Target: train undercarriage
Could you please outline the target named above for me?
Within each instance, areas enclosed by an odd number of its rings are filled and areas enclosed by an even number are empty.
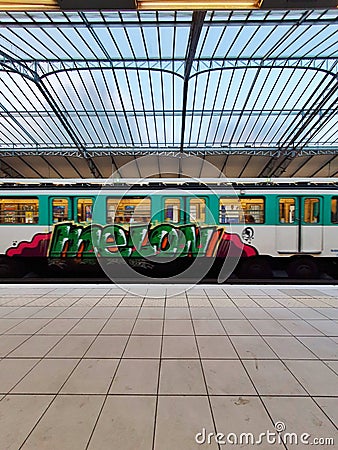
[[[140,258],[105,258],[105,262],[99,261],[95,258],[80,261],[75,258],[56,259],[52,258],[14,257],[0,256],[0,279],[31,277],[67,277],[71,276],[98,277],[105,275],[114,281],[122,280],[126,281],[130,278],[134,279],[138,277],[145,282],[147,278],[163,279],[170,282],[170,278],[176,281],[181,278],[197,281],[204,278],[213,279],[222,282],[229,278],[248,279],[276,279],[285,278],[305,280],[325,278],[338,279],[338,261],[334,258],[317,258],[307,255],[298,255],[280,258],[276,258],[269,256],[258,255],[225,262],[224,258],[188,257],[177,258],[173,260],[162,258],[161,260]]]

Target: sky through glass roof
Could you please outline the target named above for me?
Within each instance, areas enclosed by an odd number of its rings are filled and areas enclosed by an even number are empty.
[[[338,11],[254,11],[170,12],[98,12],[0,13],[0,61],[1,65],[0,88],[0,154],[59,154],[84,156],[90,160],[92,155],[156,151],[213,153],[217,154],[255,152],[259,154],[294,155],[314,152],[332,154],[338,151],[337,101],[338,83]]]

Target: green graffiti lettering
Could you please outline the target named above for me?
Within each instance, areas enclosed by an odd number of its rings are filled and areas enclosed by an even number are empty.
[[[144,257],[153,256],[156,252],[155,246],[150,243],[149,237],[148,226],[146,225],[134,225],[129,228],[128,247],[131,249],[132,253],[131,253],[133,257]]]
[[[173,233],[172,233],[176,226],[169,224],[161,224],[156,226],[150,230],[149,239],[150,243],[154,249],[154,254],[158,254],[162,256],[168,256],[169,252],[170,252],[171,244],[173,240]]]
[[[51,242],[49,253],[51,257],[60,258],[65,256],[72,257],[76,257],[79,249],[79,238],[82,232],[83,227],[81,225],[77,225],[70,223],[61,223],[56,225],[55,225],[52,237]]]
[[[200,241],[199,228],[196,227],[196,225],[185,225],[181,227],[180,228],[180,229],[183,234],[185,239],[183,253],[182,251],[182,255],[187,256],[192,256],[197,255],[200,250],[199,247]]]
[[[166,223],[152,227],[145,225],[133,225],[126,229],[122,226],[116,224],[103,226],[96,224],[85,226],[65,221],[54,226],[49,249],[49,256],[53,258],[72,258],[85,259],[97,256],[104,257],[148,257],[156,255],[160,257],[183,256],[215,256],[223,236],[227,236],[223,228],[215,226],[206,226],[202,227],[192,224],[177,226]]]
[[[131,249],[127,245],[128,240],[126,231],[121,226],[117,225],[109,225],[102,228],[102,232],[98,250],[98,255],[102,257],[111,257],[116,255],[121,256],[128,257],[131,253]]]
[[[98,241],[99,243],[102,228],[98,225],[94,224],[95,225],[90,225],[82,229],[82,231],[79,237],[77,257],[80,258],[89,258],[95,256],[95,249],[97,246]]]

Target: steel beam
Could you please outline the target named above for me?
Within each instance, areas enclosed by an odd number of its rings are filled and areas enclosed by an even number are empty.
[[[24,176],[6,162],[4,160],[0,159],[0,172],[2,172],[3,173],[5,177],[16,178],[20,178]]]
[[[280,146],[281,154],[284,158],[278,159],[274,158],[265,168],[262,173],[262,176],[275,177],[279,177],[285,172],[295,156],[304,154],[303,150],[306,146],[306,139],[310,140],[311,133],[317,134],[333,116],[333,111],[337,111],[337,106],[338,102],[337,98],[338,84],[338,80],[335,80],[332,86],[324,92],[323,98],[315,99],[311,109],[313,111],[307,113],[301,127],[297,130],[291,132]],[[334,98],[326,110],[325,106],[331,98]],[[322,114],[318,117],[318,111],[322,111]],[[318,128],[314,130],[313,129],[318,123]],[[301,138],[301,142],[297,141]],[[289,152],[293,149],[293,153]]]
[[[202,116],[206,117],[213,116],[217,117],[222,116],[247,117],[270,117],[274,115],[283,116],[292,116],[307,113],[305,114],[314,113],[321,117],[324,109],[317,109],[311,108],[306,110],[296,109],[276,109],[272,110],[268,109],[250,109],[244,110],[216,109],[212,110],[190,109],[186,109],[186,116]],[[181,109],[147,110],[99,110],[83,110],[79,109],[75,110],[68,110],[60,109],[63,114],[67,114],[68,117],[97,117],[98,115],[104,117],[143,117],[147,116],[170,117],[179,117],[182,113]],[[3,111],[1,111],[2,106],[0,102],[0,117],[10,116],[10,118],[28,117],[35,118],[45,118],[50,117],[50,111],[30,110],[10,110],[3,108]],[[338,112],[337,108],[325,109],[325,112],[338,116]]]
[[[28,78],[35,84],[42,95],[52,109],[52,110],[77,148],[81,155],[86,159],[91,172],[94,177],[100,177],[101,175],[95,164],[92,160],[91,157],[86,154],[86,149],[79,140],[70,126],[64,114],[61,110],[53,97],[45,86],[42,79],[40,77],[37,72],[30,68],[24,63],[11,57],[1,50],[0,55],[2,56],[2,60],[0,60],[0,65],[6,67],[10,66],[12,71]],[[33,144],[37,145],[37,142],[31,137]],[[1,105],[6,114],[9,112]],[[16,124],[21,128],[23,128],[19,122]],[[35,63],[35,69],[37,69],[37,65]],[[15,119],[11,117],[13,121]]]
[[[183,96],[182,107],[182,117],[181,136],[180,151],[183,152],[184,148],[184,139],[185,133],[186,115],[187,107],[188,91],[190,75],[194,60],[200,36],[206,14],[206,11],[194,11],[190,31],[188,46],[186,53],[185,63],[184,70]]]
[[[83,70],[111,69],[122,70],[149,70],[167,72],[185,79],[187,67],[185,58],[175,58],[175,60],[162,58],[137,59],[125,58],[123,60],[110,58],[85,59],[80,59],[66,60],[68,59],[25,60],[24,64],[20,64],[12,58],[0,57],[0,65],[6,70],[14,71],[21,74],[34,81],[34,76],[42,77],[62,71]],[[195,76],[206,71],[243,69],[250,68],[295,68],[316,70],[332,74],[334,77],[338,72],[338,58],[334,57],[298,58],[277,58],[195,58],[189,64],[190,68],[189,74]]]
[[[275,19],[273,13],[268,14],[267,10],[265,16],[262,16],[263,11],[251,11],[250,21],[243,17],[230,17],[225,13],[212,18],[208,17],[204,22],[205,26],[212,27],[238,27],[242,26],[251,27],[264,26],[262,27],[289,26],[332,25],[338,23],[338,18],[334,16],[330,17],[328,16],[314,18],[310,15],[300,22],[301,16],[301,11],[296,17],[296,11],[289,17],[287,16],[281,19],[279,14]],[[16,17],[15,22],[10,13],[2,12],[1,26],[11,28],[20,28],[25,27],[34,29],[35,28],[85,28],[86,24],[80,20],[70,21],[67,13],[56,12],[58,13],[49,12],[48,15],[42,12],[35,12],[33,17],[27,12],[22,12],[20,17]],[[161,19],[157,19],[154,14],[152,21],[148,19],[142,20],[146,13],[140,12],[135,13],[135,20],[130,20],[130,11],[127,16],[123,17],[123,26],[127,28],[152,27],[181,27],[185,28],[190,27],[191,23],[188,15],[184,12],[185,17],[180,17],[180,20],[173,21],[170,14],[161,13]],[[90,14],[90,23],[92,27],[97,28],[107,27],[114,28],[121,28],[121,21],[117,19],[113,19],[110,13],[101,12],[97,12],[96,16],[92,11]],[[57,14],[58,22],[53,21],[53,14]],[[71,15],[79,14],[73,11]],[[64,21],[61,20],[63,14]]]
[[[237,155],[260,156],[270,156],[276,158],[303,156],[330,155],[334,155],[338,154],[338,144],[330,146],[303,147],[300,151],[293,149],[281,150],[277,148],[241,147],[203,147],[185,148],[183,154],[180,150],[179,145],[175,148],[154,147],[134,148],[123,147],[107,148],[102,148],[94,146],[86,150],[87,156],[92,158],[102,156],[130,156],[157,155],[165,155],[178,156],[179,154],[204,156],[215,155]],[[65,147],[63,148],[47,147],[34,150],[22,147],[10,148],[0,147],[0,156],[51,156],[74,157],[83,158],[83,155],[75,148]]]

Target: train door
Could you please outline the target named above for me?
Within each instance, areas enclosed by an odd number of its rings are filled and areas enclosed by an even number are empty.
[[[163,221],[178,225],[185,223],[185,216],[184,199],[181,197],[169,196],[171,197],[167,196],[163,198]]]
[[[92,212],[93,208],[94,198],[89,196],[87,197],[88,196],[84,197],[75,197],[74,200],[74,206],[73,204],[74,212],[74,218],[77,223],[91,223],[92,221]]]
[[[300,228],[301,228],[300,239],[300,251],[303,253],[321,253],[323,249],[323,215],[322,211],[323,207],[323,201],[322,197],[313,196],[309,197],[301,197],[301,203],[302,209]]]
[[[193,197],[186,197],[186,201],[187,203],[186,207],[187,215],[187,222],[194,223],[201,225],[208,223],[207,216],[207,205],[208,197],[199,197],[195,196]]]
[[[164,197],[164,221],[169,222],[173,224],[178,224],[194,223],[203,224],[207,223],[207,204],[208,198],[204,197],[199,197],[181,196],[179,197]]]
[[[55,223],[71,220],[73,219],[72,212],[72,198],[65,196],[58,197],[49,197],[49,223],[52,224],[57,224]]]
[[[301,196],[284,196],[278,198],[278,220],[276,230],[276,245],[278,253],[320,253],[323,247],[322,228],[322,214],[323,202],[321,197],[313,196],[309,197]]]

